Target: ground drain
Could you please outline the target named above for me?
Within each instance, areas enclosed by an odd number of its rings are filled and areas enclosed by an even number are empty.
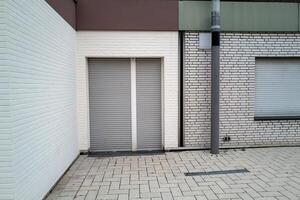
[[[113,157],[130,156],[151,156],[158,155],[162,155],[166,152],[159,150],[155,150],[151,151],[138,151],[134,152],[130,151],[119,151],[111,152],[113,151],[107,152],[89,152],[88,155],[90,157]]]
[[[227,170],[216,171],[202,172],[191,172],[185,173],[185,176],[199,176],[216,175],[228,174],[243,173],[247,173],[250,171],[245,168],[243,169]]]

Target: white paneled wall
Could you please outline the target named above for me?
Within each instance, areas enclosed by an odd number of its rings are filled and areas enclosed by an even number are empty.
[[[0,18],[6,16],[5,48],[1,48],[0,55],[1,66],[0,71],[1,93],[0,104],[0,131],[0,162],[4,161],[5,165],[12,165],[12,177],[7,181],[12,183],[13,190],[4,190],[10,192],[13,199],[32,200],[40,200],[46,194],[78,155],[78,143],[76,113],[75,57],[76,33],[44,0],[5,0],[5,7],[3,7],[3,0],[0,0]],[[9,178],[9,172],[6,172],[1,163],[0,172],[0,199],[10,199],[3,196],[3,182],[2,176]],[[2,141],[11,146],[3,147],[10,150],[3,151]],[[9,121],[5,124],[2,117]],[[6,12],[4,16],[2,12],[4,8]],[[12,160],[5,163],[6,158]]]
[[[8,31],[6,27],[5,21],[7,13],[5,5],[6,5],[6,0],[0,0],[0,199],[13,199],[14,189],[14,180],[12,166],[13,168],[13,159],[12,155],[13,151],[12,140],[12,131],[11,127],[12,121],[11,112],[9,108],[9,91],[10,83],[9,85],[10,77],[9,68],[7,64],[6,56],[6,52],[4,51],[4,47],[7,46],[7,37]]]
[[[113,31],[79,31],[77,34],[77,58],[76,62],[77,72],[77,88],[78,114],[80,137],[80,150],[88,150],[89,146],[89,106],[88,101],[87,58],[90,57],[114,58],[153,57],[163,58],[163,84],[164,88],[163,95],[164,103],[163,107],[164,109],[163,124],[164,144],[165,148],[178,147],[178,104],[179,100],[178,81],[178,32],[149,32]]]

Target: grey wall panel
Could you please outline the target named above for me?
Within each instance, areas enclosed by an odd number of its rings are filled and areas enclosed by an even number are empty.
[[[131,105],[130,101],[131,97],[130,84],[130,59],[89,59],[89,68],[88,66],[89,74],[89,90],[90,112],[90,141],[91,151],[131,150],[132,146],[131,129]]]
[[[161,141],[161,78],[161,59],[136,59],[136,83],[137,117],[137,139],[138,143],[137,146],[138,150],[158,150],[162,148]]]

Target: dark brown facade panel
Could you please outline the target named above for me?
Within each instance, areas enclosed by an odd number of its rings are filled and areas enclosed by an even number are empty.
[[[76,5],[74,1],[75,0],[46,0],[50,6],[52,6],[55,11],[59,14],[75,29],[76,29]],[[87,0],[82,0],[85,1]]]
[[[153,31],[177,31],[179,27],[178,24],[178,0],[79,0],[77,4],[77,30],[113,30],[115,31],[120,30]]]

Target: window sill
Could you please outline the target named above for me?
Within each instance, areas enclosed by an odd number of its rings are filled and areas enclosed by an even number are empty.
[[[278,120],[300,120],[300,116],[261,116],[259,117],[254,117],[254,121],[263,121]]]

